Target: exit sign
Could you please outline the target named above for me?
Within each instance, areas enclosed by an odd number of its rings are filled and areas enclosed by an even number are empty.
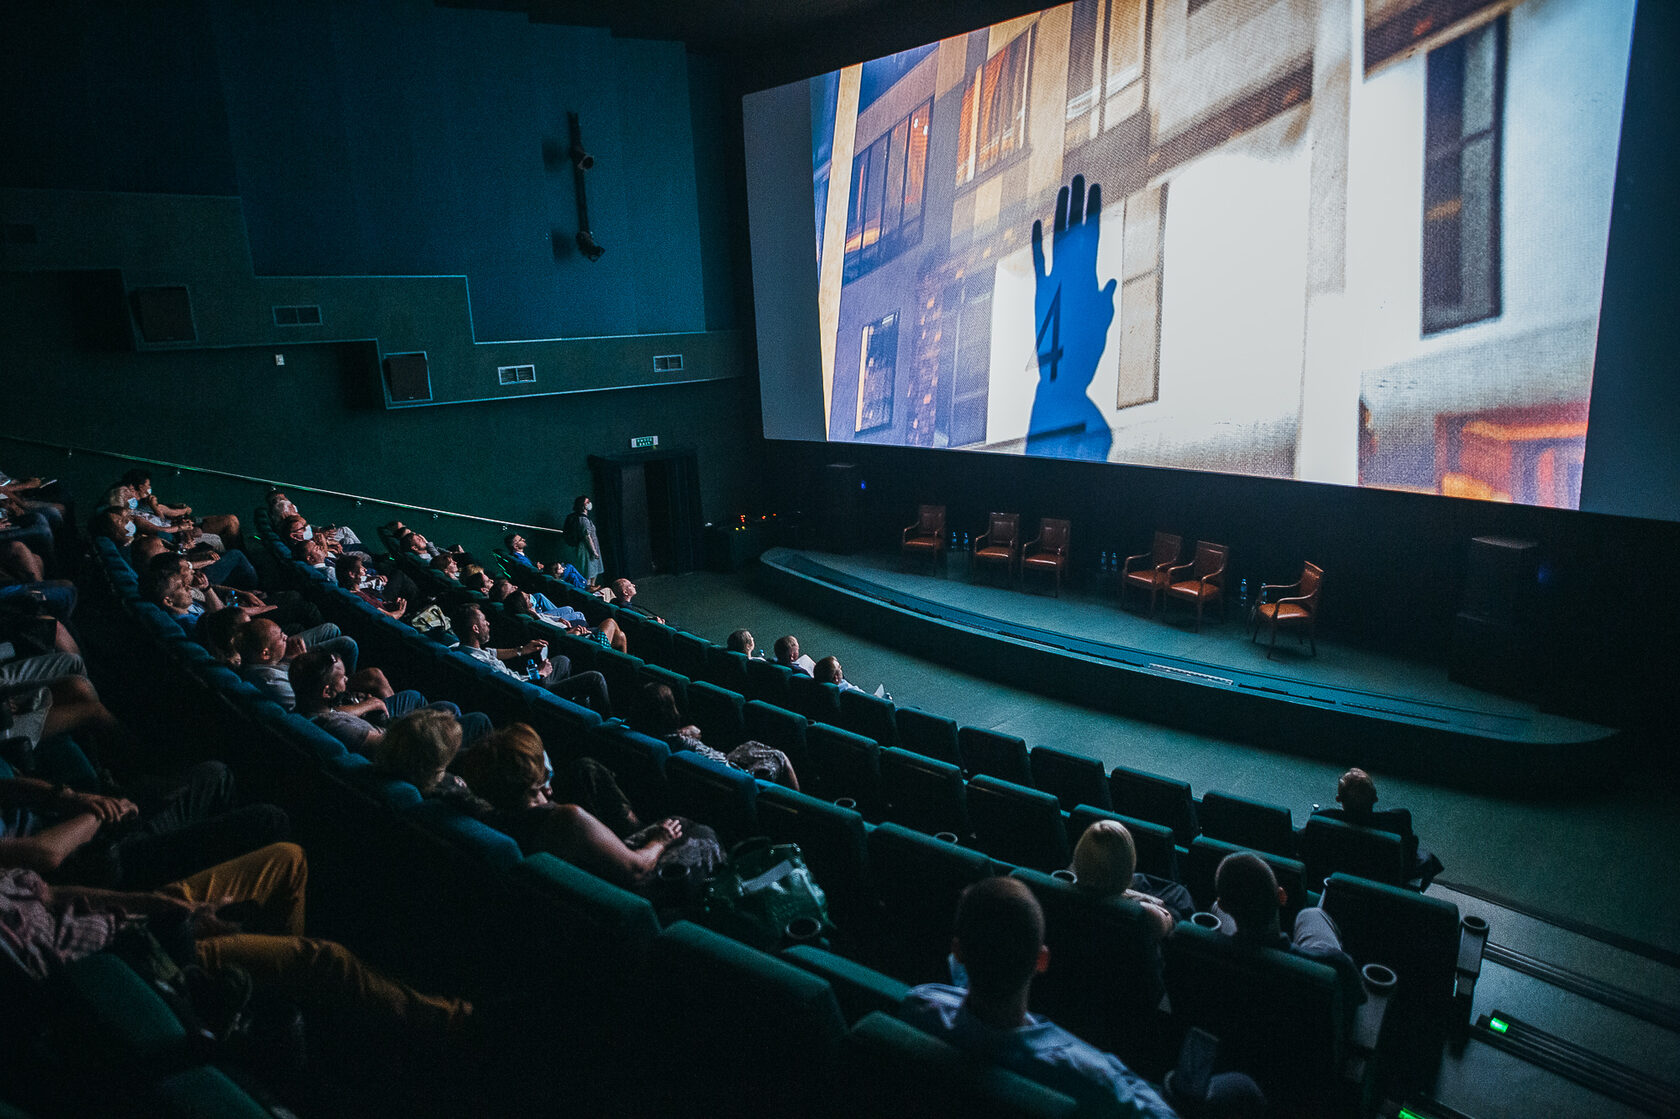
[[[632,437],[629,442],[631,449],[648,449],[657,447],[659,444],[659,437],[655,435]]]

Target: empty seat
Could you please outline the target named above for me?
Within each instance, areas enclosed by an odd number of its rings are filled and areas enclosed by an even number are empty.
[[[846,729],[874,740],[882,747],[899,745],[894,706],[890,701],[860,690],[847,690],[840,695],[841,713],[839,725]]]
[[[1299,850],[1309,881],[1318,883],[1337,872],[1391,885],[1405,885],[1407,869],[1404,842],[1400,836],[1383,830],[1355,825],[1328,816],[1310,816],[1298,837]]]
[[[908,984],[833,952],[809,945],[800,944],[782,949],[778,954],[781,959],[826,980],[834,991],[843,1015],[850,1024],[873,1012],[893,1013],[909,991]]]
[[[672,637],[672,650],[670,667],[694,680],[704,679],[708,673],[708,667],[710,643],[697,635],[681,630],[674,630]]]
[[[954,720],[914,708],[898,707],[895,714],[898,746],[953,765],[962,765],[958,746],[958,728]]]
[[[964,726],[959,729],[958,742],[965,772],[970,776],[985,774],[1020,785],[1032,785],[1032,776],[1027,748],[1024,740],[1018,737],[972,727]]]
[[[842,1074],[849,1113],[864,1115],[913,1115],[923,1119],[1070,1119],[1083,1113],[1076,1100],[997,1065],[985,1063],[942,1040],[885,1013],[874,1012],[861,1019],[848,1034],[842,1046]]]
[[[1182,882],[1190,891],[1199,909],[1208,910],[1216,897],[1215,877],[1219,863],[1228,855],[1249,849],[1200,835],[1191,844],[1185,858],[1181,863]],[[1312,884],[1306,881],[1304,867],[1299,861],[1265,852],[1254,851],[1270,866],[1279,885],[1286,891],[1287,900],[1281,910],[1286,929],[1298,911],[1311,904]]]
[[[744,699],[740,694],[704,681],[690,681],[688,692],[687,717],[702,730],[703,739],[711,746],[725,752],[737,745],[746,737],[743,716]]]
[[[791,670],[785,666],[766,661],[754,659],[746,662],[746,694],[754,699],[791,709],[790,684]]]
[[[1253,850],[1291,857],[1296,854],[1295,839],[1290,809],[1243,797],[1210,791],[1203,795],[1197,814],[1203,835]]]
[[[836,684],[819,683],[810,677],[795,672],[789,679],[790,702],[794,711],[813,721],[840,725],[840,690]]]
[[[879,760],[884,817],[905,826],[931,834],[945,831],[966,838],[970,831],[966,808],[965,785],[961,770],[956,766],[901,749],[888,748],[880,751]]]
[[[781,1116],[808,1114],[821,1109],[846,1025],[828,982],[799,968],[685,920],[666,929],[655,940],[651,950],[652,996],[646,1019],[652,1043],[660,1054],[660,1081],[666,1095],[653,1110],[660,1114],[687,1116],[748,1115]]]
[[[1165,825],[1173,830],[1175,841],[1181,847],[1187,846],[1199,831],[1196,809],[1188,782],[1117,765],[1110,774],[1110,797],[1113,810],[1124,815]]]
[[[614,721],[592,729],[586,735],[587,754],[609,768],[623,791],[639,814],[654,821],[667,812],[668,798],[664,769],[671,753],[665,743]]]
[[[671,811],[711,826],[726,847],[759,833],[756,805],[757,782],[749,773],[686,750],[671,754],[665,768]]]
[[[747,695],[747,667],[749,659],[744,654],[728,650],[720,646],[711,645],[706,652],[706,670],[703,677],[712,683]]]
[[[1398,887],[1337,873],[1330,877],[1321,904],[1340,929],[1344,949],[1360,964],[1379,963],[1391,968],[1398,977],[1389,1014],[1392,1027],[1408,1038],[1427,1034],[1446,1025],[1455,1012],[1454,992],[1460,939],[1460,915],[1456,904]]]
[[[849,933],[860,933],[859,924],[868,917],[872,901],[865,829],[861,814],[808,794],[773,785],[761,786],[756,800],[760,829],[774,841],[798,843],[814,877],[827,895],[831,914],[844,940]]]
[[[1082,804],[1105,809],[1110,807],[1108,776],[1097,759],[1040,745],[1031,751],[1030,759],[1033,787],[1056,797],[1063,810],[1070,811]]]
[[[645,660],[668,666],[673,666],[676,631],[663,623],[642,618],[631,647]],[[622,624],[625,619],[637,616],[630,611],[618,610],[616,616]]]
[[[883,823],[868,834],[870,871],[881,906],[880,922],[887,934],[877,938],[878,957],[873,965],[908,983],[949,980],[946,961],[958,897],[968,884],[1004,871],[1005,867],[978,851],[948,843],[895,824]]]
[[[595,670],[601,672],[606,680],[614,710],[621,713],[627,711],[637,685],[638,673],[644,662],[637,657],[603,648],[597,654]]]
[[[791,759],[804,782],[802,763],[808,763],[807,744],[807,721],[792,711],[754,698],[743,705],[742,714],[745,738],[762,742],[783,751]]]
[[[855,802],[858,809],[871,819],[879,818],[881,804],[880,791],[879,748],[871,739],[821,723],[811,725],[807,732],[806,766],[812,771],[817,794],[825,799],[847,798]],[[800,768],[803,789],[806,769]]]
[[[976,846],[999,860],[1044,871],[1066,867],[1070,858],[1064,823],[1056,799],[1048,793],[981,775],[968,782],[969,818],[974,830]]]
[[[1113,820],[1122,824],[1132,837],[1137,856],[1137,871],[1143,873],[1175,881],[1179,881],[1179,861],[1171,830],[1166,826],[1083,805],[1076,808],[1069,816],[1067,831],[1070,847],[1076,847],[1080,838],[1091,824],[1100,819]]]

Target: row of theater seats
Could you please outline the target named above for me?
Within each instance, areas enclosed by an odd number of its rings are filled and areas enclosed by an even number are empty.
[[[135,705],[152,699],[155,718],[175,727],[183,761],[207,752],[235,765],[250,790],[287,808],[311,857],[311,930],[349,942],[363,954],[431,988],[488,996],[517,992],[551,1009],[529,1032],[542,1039],[560,1095],[586,1114],[851,1114],[867,1098],[882,1112],[909,1108],[932,1115],[1074,1115],[1075,1101],[1000,1070],[977,1070],[953,1049],[879,1014],[897,1003],[905,984],[817,948],[791,949],[778,959],[684,920],[663,927],[651,904],[548,855],[523,856],[511,839],[388,779],[302,718],[282,711],[185,637],[173,619],[139,599],[133,573],[114,550],[101,545],[100,554],[124,614],[147,649],[123,689]],[[279,569],[360,641],[365,662],[387,665],[407,683],[501,721],[524,720],[538,726],[553,750],[608,754],[624,727],[448,651],[335,589],[300,564]]]
[[[1212,1025],[1278,1092],[1343,1108],[1346,1097],[1325,1095],[1355,1048],[1356,1026],[1328,968],[1279,953],[1233,954],[1230,943],[1186,924],[1167,942],[1165,971],[1135,906],[1125,901],[1096,902],[1037,868],[890,821],[875,823],[855,808],[761,782],[563,702],[448,650],[321,581],[317,573],[292,564],[290,571],[327,614],[363,643],[368,661],[402,671],[403,683],[486,711],[499,721],[518,718],[534,723],[557,755],[591,754],[615,769],[633,800],[648,813],[674,811],[712,823],[727,840],[760,834],[799,843],[829,895],[841,932],[835,947],[853,960],[807,948],[789,949],[787,960],[823,975],[853,1025],[895,1003],[905,983],[942,977],[951,914],[962,887],[988,874],[1014,873],[1034,888],[1049,913],[1053,968],[1035,986],[1035,1007],[1144,1069],[1161,1067],[1181,1026]],[[1406,1060],[1429,1050],[1445,1026],[1465,1015],[1456,906],[1341,874],[1326,887],[1323,903],[1343,924],[1356,959],[1390,964],[1399,974],[1385,1050]],[[856,739],[864,756],[893,757],[862,735],[818,724],[762,700],[736,701],[742,716],[804,727],[807,739],[795,762],[823,794],[845,787],[826,763],[833,743]],[[1212,866],[1234,847],[1200,834],[1181,850],[1169,828],[1132,818],[1148,870],[1168,870],[1183,862],[1199,902],[1210,898]],[[691,699],[714,685],[550,631],[548,635],[582,667],[603,670],[621,699],[640,681],[657,678],[686,688]],[[1268,855],[1290,892],[1292,909],[1314,900],[1303,868],[1292,860]],[[1104,811],[1081,805],[1065,818],[1053,795],[1021,788],[1051,810],[1062,835]],[[658,631],[618,612],[643,652],[658,646],[641,638]],[[541,588],[557,599],[566,592],[551,582]],[[500,626],[533,624],[498,616]],[[513,857],[486,849],[487,859]]]
[[[602,671],[619,705],[648,680],[666,683],[708,744],[725,752],[745,739],[761,740],[788,753],[808,790],[823,799],[849,801],[870,821],[890,820],[927,833],[949,833],[1006,861],[1047,871],[1068,864],[1072,844],[1092,819],[1107,816],[1124,821],[1139,844],[1140,870],[1179,880],[1178,864],[1192,856],[1185,883],[1203,904],[1205,859],[1197,856],[1198,839],[1209,852],[1230,844],[1302,865],[1285,873],[1316,886],[1336,871],[1395,885],[1408,885],[1409,865],[1399,836],[1313,815],[1297,833],[1289,808],[1212,790],[1197,799],[1188,782],[1123,766],[1106,771],[1096,759],[979,728],[856,690],[843,691],[778,665],[731,652],[692,634],[614,608],[547,576],[508,563],[509,576],[597,619],[611,615],[627,633],[634,656],[608,650],[541,625],[533,626],[580,668]]]

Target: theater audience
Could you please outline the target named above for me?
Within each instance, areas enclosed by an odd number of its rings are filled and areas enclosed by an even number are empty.
[[[842,667],[836,656],[829,655],[815,662],[812,672],[813,679],[817,682],[833,684],[842,691],[853,690],[861,690],[844,678]]]
[[[339,586],[378,609],[387,616],[396,619],[402,619],[408,607],[407,599],[399,594],[386,599],[379,593],[387,587],[388,582],[385,576],[370,572],[364,559],[358,553],[346,553],[338,562],[335,575]]]
[[[457,767],[473,792],[493,805],[488,821],[514,838],[524,853],[549,852],[613,883],[630,889],[648,889],[660,862],[675,858],[679,846],[702,845],[714,869],[723,859],[711,829],[672,816],[623,838],[578,803],[555,803],[550,796],[554,773],[539,736],[526,724],[514,724],[493,733],[462,756]],[[697,852],[691,851],[683,857],[691,861]]]
[[[1279,886],[1269,865],[1255,853],[1239,852],[1226,856],[1217,867],[1215,883],[1217,898],[1213,912],[1221,918],[1221,930],[1240,943],[1280,949],[1329,964],[1336,970],[1352,1006],[1365,1000],[1357,965],[1342,948],[1338,928],[1327,912],[1317,907],[1302,908],[1288,933],[1281,929],[1281,908],[1287,901],[1287,893]]]
[[[1158,1089],[1122,1063],[1027,1009],[1033,978],[1047,968],[1050,954],[1044,943],[1044,914],[1027,885],[1010,877],[989,877],[966,887],[958,904],[951,952],[966,986],[929,983],[912,988],[898,1009],[898,1017],[980,1059],[1005,1068],[1076,1099],[1097,1114],[1110,1114],[1116,1104],[1129,1109],[1125,1114],[1171,1119],[1179,1114]],[[1210,1079],[1205,1099],[1185,1102],[1186,1113],[1206,1119],[1258,1116],[1264,1113],[1265,1099],[1253,1081],[1241,1073],[1222,1073]]]
[[[314,649],[294,659],[288,667],[288,678],[296,699],[296,712],[310,719],[354,752],[375,758],[387,721],[419,710],[434,709],[460,722],[469,744],[493,729],[488,717],[478,712],[464,713],[450,701],[429,702],[423,694],[413,690],[393,691],[382,673],[372,679],[377,691],[370,693],[353,689],[337,654]]]
[[[745,629],[739,629],[727,635],[725,647],[728,651],[740,653],[748,657],[754,656],[756,646],[752,633]]]
[[[634,696],[629,722],[634,729],[663,740],[673,750],[689,750],[736,769],[751,773],[754,777],[786,786],[797,791],[801,788],[792,763],[784,752],[759,741],[745,741],[726,754],[704,744],[700,729],[684,720],[671,688],[663,683],[649,682],[641,687]]]
[[[1177,920],[1188,918],[1193,904],[1179,913],[1172,912],[1159,898],[1135,888],[1136,862],[1135,844],[1128,830],[1117,821],[1099,820],[1089,826],[1076,844],[1069,869],[1074,873],[1076,886],[1083,892],[1099,897],[1124,897],[1139,904],[1155,939],[1160,940],[1170,935]],[[1180,884],[1166,883],[1184,893],[1183,902],[1189,903],[1188,894]]]
[[[239,657],[239,670],[242,677],[287,710],[293,709],[297,703],[288,678],[289,663],[311,649],[332,652],[340,657],[352,675],[353,689],[374,694],[388,693],[390,686],[379,669],[370,669],[364,675],[356,671],[357,646],[353,639],[338,632],[338,628],[330,623],[296,635],[288,635],[271,619],[259,617],[247,621],[234,632],[233,646]]]
[[[808,656],[801,654],[798,639],[790,634],[775,639],[772,649],[772,658],[774,662],[806,675],[811,675],[816,663]]]
[[[144,467],[134,467],[122,476],[121,483],[133,491],[136,503],[133,507],[137,515],[166,530],[173,525],[194,526],[200,531],[200,537],[218,552],[236,549],[241,546],[240,519],[234,514],[208,515],[193,521],[191,506],[174,506],[166,504],[154,493],[151,474]]]
[[[490,646],[490,624],[482,609],[474,602],[458,604],[450,613],[451,628],[459,640],[458,651],[492,667],[499,673],[521,679],[525,677],[509,668],[507,662],[534,660],[536,674],[532,682],[540,683],[556,695],[582,704],[609,718],[612,711],[605,678],[598,672],[572,673],[569,657],[557,655],[550,658],[546,639],[536,638],[516,647],[498,648]]]
[[[198,964],[211,974],[237,967],[257,991],[278,995],[325,1017],[312,1017],[313,1029],[348,1015],[347,1034],[339,1042],[366,1045],[378,1039],[397,1046],[419,1040],[460,1040],[474,1016],[472,1003],[422,993],[368,965],[339,943],[303,936],[307,863],[301,847],[279,842],[164,884],[153,893],[125,892],[48,884],[36,872],[19,867],[0,872],[0,921],[8,931],[9,959],[32,980],[46,980],[69,963],[109,947],[121,926],[142,917],[158,929],[181,928]],[[244,925],[231,921],[236,906]]]
[[[424,798],[454,802],[473,815],[482,818],[494,810],[492,806],[475,795],[461,777],[447,770],[461,750],[464,734],[462,723],[447,712],[432,707],[411,712],[392,722],[375,752],[377,763],[385,773],[414,785]]]
[[[617,607],[622,610],[627,610],[637,615],[659,623],[664,623],[664,618],[643,607],[633,604],[638,591],[633,581],[624,577],[618,577],[608,581],[615,594]]]
[[[55,880],[108,888],[151,889],[210,865],[285,839],[290,828],[285,812],[271,805],[238,805],[233,777],[226,765],[214,761],[197,764],[176,780],[150,780],[133,800],[87,793],[27,777],[0,778],[0,867],[22,867]]]
[[[1314,814],[1341,820],[1352,825],[1374,828],[1397,835],[1402,839],[1407,869],[1406,879],[1417,881],[1419,889],[1426,889],[1444,867],[1432,852],[1419,848],[1418,838],[1413,831],[1410,811],[1403,808],[1376,810],[1378,795],[1374,781],[1366,771],[1358,767],[1347,770],[1339,779],[1335,798],[1340,807],[1317,810]]]
[[[101,751],[122,754],[128,746],[120,723],[99,697],[81,657],[61,651],[33,656],[19,657],[0,664],[0,722],[5,738],[21,740],[21,746],[14,742],[8,755],[15,767],[29,768],[32,753],[43,740],[65,733],[81,736],[83,744]]]
[[[616,621],[609,617],[602,618],[598,626],[591,626],[583,613],[572,608],[556,604],[540,593],[523,591],[506,579],[498,579],[491,584],[490,599],[502,603],[505,613],[516,615],[526,614],[567,630],[570,634],[594,641],[620,652],[628,652],[628,640]]]

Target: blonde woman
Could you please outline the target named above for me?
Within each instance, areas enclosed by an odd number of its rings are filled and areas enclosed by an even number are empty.
[[[1172,932],[1175,917],[1159,900],[1131,887],[1137,866],[1135,844],[1128,830],[1116,820],[1098,820],[1088,827],[1077,843],[1070,868],[1076,877],[1076,885],[1080,890],[1102,897],[1122,896],[1138,903],[1143,910],[1155,939],[1163,939]]]

